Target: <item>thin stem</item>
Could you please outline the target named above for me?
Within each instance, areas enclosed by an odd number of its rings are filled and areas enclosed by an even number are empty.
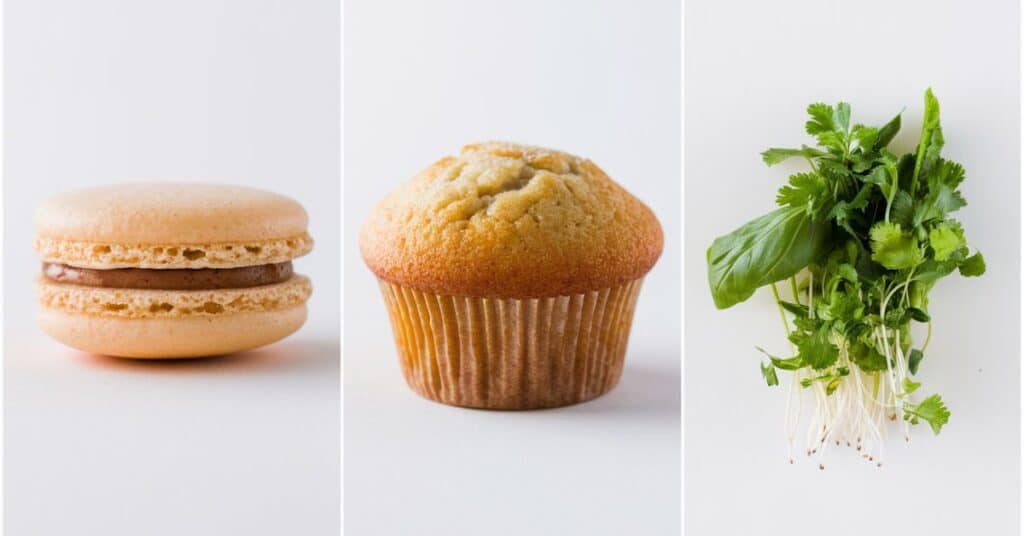
[[[928,346],[932,335],[932,323],[930,319],[927,325],[927,333],[926,338],[920,350],[923,355]]]
[[[790,341],[790,347],[793,348],[793,344],[790,340],[791,333],[788,321],[785,314],[785,311],[781,303],[781,300],[775,283],[773,282],[770,286],[782,321],[787,335],[787,341]]]

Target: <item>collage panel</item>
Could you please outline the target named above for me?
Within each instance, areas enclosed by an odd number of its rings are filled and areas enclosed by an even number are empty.
[[[794,0],[768,3],[688,0],[685,9],[685,287],[684,446],[685,531],[689,534],[901,534],[1018,534],[1020,496],[1020,14],[1017,2],[821,2]]]
[[[679,152],[679,6],[673,2],[519,2],[515,7],[451,0],[421,4],[351,0],[345,3],[345,335],[344,339],[345,531],[352,534],[675,534],[680,531]]]
[[[4,294],[4,533],[14,535],[115,535],[338,534],[340,530],[340,102],[340,7],[337,2],[211,1],[160,2],[13,0],[4,3]]]

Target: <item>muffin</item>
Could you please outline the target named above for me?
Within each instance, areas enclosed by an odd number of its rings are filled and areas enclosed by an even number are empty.
[[[44,262],[37,284],[40,303],[39,324],[52,338],[81,351],[130,358],[183,358],[228,354],[272,343],[298,330],[304,324],[311,287],[308,277],[293,273],[292,260],[308,253],[312,247],[305,210],[296,201],[274,193],[237,186],[182,183],[116,184],[61,194],[48,200],[35,211],[35,247]]]
[[[660,256],[664,241],[659,223],[649,208],[618,185],[591,161],[548,148],[493,142],[463,146],[459,155],[442,158],[386,197],[370,214],[361,231],[360,244],[364,261],[377,277],[390,316],[403,374],[411,389],[431,400],[457,406],[494,409],[529,409],[570,405],[598,397],[615,386],[621,375],[634,308],[643,279]]]

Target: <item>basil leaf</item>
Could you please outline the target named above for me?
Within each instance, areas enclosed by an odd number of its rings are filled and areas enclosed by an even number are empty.
[[[813,220],[803,208],[781,207],[744,225],[732,232],[715,240],[707,251],[708,277],[712,295],[717,308],[724,309],[746,300],[760,287],[793,276],[810,263],[823,256],[830,246],[831,226],[826,223]]]

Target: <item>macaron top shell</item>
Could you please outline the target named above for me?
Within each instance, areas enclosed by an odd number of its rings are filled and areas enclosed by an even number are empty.
[[[279,194],[242,186],[189,183],[138,183],[97,187],[57,195],[40,206],[35,215],[36,232],[41,236],[58,239],[120,244],[147,244],[241,242],[292,237],[306,233],[308,221],[307,212],[295,201]]]
[[[299,203],[279,194],[242,186],[189,183],[137,183],[105,186],[57,195],[40,206],[35,214],[36,246],[45,261],[99,269],[125,267],[154,268],[225,268],[287,261],[308,253],[313,245],[307,231],[308,215]]]

